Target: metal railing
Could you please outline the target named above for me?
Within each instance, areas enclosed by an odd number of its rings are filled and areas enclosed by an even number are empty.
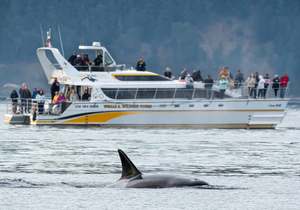
[[[250,88],[243,86],[236,88],[229,88],[222,92],[217,86],[210,88],[151,88],[132,88],[102,89],[102,90],[106,96],[113,100],[129,100],[152,99],[166,99],[170,100],[183,99],[195,99],[218,100],[229,98],[250,99],[277,99],[275,98],[281,99],[287,97],[288,92],[288,88],[282,88],[274,89],[271,87],[264,89]],[[61,102],[63,103],[53,104],[49,98],[39,100],[37,99],[14,98],[9,100],[12,102],[7,103],[7,113],[18,114],[54,115],[58,115],[62,113],[73,103],[91,103],[90,101],[80,100]]]
[[[40,100],[28,98],[12,98],[14,99],[10,99],[12,103],[7,103],[6,111],[7,113],[16,114],[34,114],[39,115],[43,114],[52,115],[58,115],[62,113],[66,108],[66,107],[65,103],[61,103],[55,104],[51,103],[51,99],[46,99]]]
[[[141,99],[196,99],[208,99],[212,100],[216,99],[235,98],[259,99],[274,98],[283,98],[287,97],[288,92],[288,88],[282,88],[274,89],[269,87],[262,89],[255,88],[251,88],[243,86],[228,88],[225,90],[220,90],[218,86],[214,86],[210,88],[102,88],[103,93],[111,99],[116,99],[120,100],[125,99],[130,99],[134,100]]]

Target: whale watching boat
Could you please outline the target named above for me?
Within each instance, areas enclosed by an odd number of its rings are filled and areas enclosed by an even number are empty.
[[[29,101],[30,111],[26,114],[16,107],[8,108],[10,112],[5,115],[5,121],[12,124],[17,123],[40,125],[87,125],[110,126],[133,126],[178,127],[182,128],[189,127],[212,128],[274,128],[283,120],[287,108],[288,98],[277,98],[271,95],[271,91],[267,90],[267,98],[257,99],[248,97],[248,89],[242,87],[234,88],[227,88],[223,96],[220,91],[218,84],[214,84],[210,90],[206,89],[203,82],[194,82],[190,83],[184,80],[172,80],[148,70],[140,71],[117,64],[106,48],[98,42],[93,42],[91,46],[79,45],[79,52],[83,55],[101,59],[97,64],[91,63],[84,66],[75,65],[65,59],[58,49],[50,46],[37,48],[37,56],[50,85],[55,77],[60,84],[60,88],[67,100],[57,106],[53,106],[51,99],[43,101],[41,110],[39,102]],[[73,93],[72,100],[68,97]],[[87,93],[87,97],[82,96]]]

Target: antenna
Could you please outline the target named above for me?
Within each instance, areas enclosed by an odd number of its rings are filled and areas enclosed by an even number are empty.
[[[40,23],[40,30],[42,42],[42,46],[45,46],[44,37],[43,28],[42,30],[42,26]]]
[[[60,26],[58,25],[59,38],[60,40],[61,50],[64,57],[64,51],[62,39],[61,35]]]

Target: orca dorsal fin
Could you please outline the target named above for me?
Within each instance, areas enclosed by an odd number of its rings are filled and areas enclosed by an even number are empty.
[[[136,167],[123,151],[120,149],[118,149],[118,151],[122,166],[122,174],[120,179],[127,179],[135,177],[141,177],[142,174]]]

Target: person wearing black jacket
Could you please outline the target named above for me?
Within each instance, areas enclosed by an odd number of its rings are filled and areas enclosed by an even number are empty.
[[[277,97],[278,92],[280,85],[280,80],[278,75],[275,75],[272,82],[272,88],[274,91],[274,96]]]
[[[141,71],[145,71],[146,69],[146,63],[143,58],[140,58],[137,63],[136,66],[136,70]]]
[[[203,79],[201,75],[201,71],[199,70],[195,70],[194,72],[193,70],[192,77],[194,81],[203,81]]]
[[[53,98],[56,92],[59,92],[60,88],[60,84],[57,79],[58,78],[54,78],[54,80],[51,86],[51,100],[53,100]]]
[[[10,97],[12,101],[12,112],[15,114],[17,111],[18,98],[19,96],[16,90],[15,89],[11,92]]]
[[[29,113],[31,109],[31,100],[32,96],[30,91],[25,83],[23,83],[19,91],[19,95],[21,100],[21,112],[25,112]]]

